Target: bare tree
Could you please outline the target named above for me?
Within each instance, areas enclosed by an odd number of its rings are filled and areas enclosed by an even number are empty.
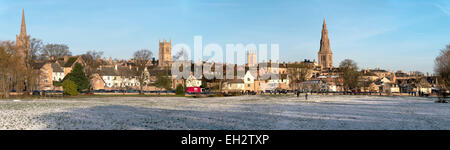
[[[99,59],[101,59],[103,55],[103,51],[97,51],[93,50],[95,51],[89,51],[84,54],[81,56],[85,62],[86,64],[84,68],[85,73],[89,80],[91,81],[93,74],[98,73],[98,68],[102,65],[102,61]],[[91,85],[89,91],[95,86],[93,85]]]
[[[446,46],[446,48],[441,51],[440,55],[436,58],[435,63],[435,72],[439,75],[440,79],[440,85],[443,90],[441,90],[443,93],[443,97],[446,97],[447,92],[445,91],[450,90],[450,44]],[[444,101],[446,100],[442,99],[438,102],[446,102]]]
[[[414,71],[413,70],[412,75],[417,76],[424,76],[424,73],[420,71]]]
[[[186,50],[184,49],[182,49],[176,53],[173,57],[173,61],[182,60],[187,60],[188,58],[188,54]]]
[[[34,60],[38,60],[41,52],[42,52],[43,46],[44,46],[42,40],[34,38],[32,38],[30,42],[30,54],[32,59]]]
[[[16,53],[15,46],[16,45],[14,41],[0,41],[0,47],[3,47],[4,51],[9,54],[14,54]]]
[[[92,74],[97,73],[97,69],[102,65],[102,61],[100,59],[102,58],[103,54],[103,52],[101,51],[97,51],[93,50],[95,51],[89,51],[82,55],[81,56],[83,60],[84,60],[86,64],[84,69],[85,69],[86,76],[90,78]]]
[[[148,80],[148,78],[145,72],[147,66],[151,60],[152,56],[153,55],[151,51],[146,49],[141,49],[143,50],[136,51],[134,54],[134,59],[133,59],[135,67],[135,76],[136,76],[139,83],[140,89],[140,94],[143,95],[143,87],[146,82],[144,81]]]
[[[57,59],[64,56],[70,56],[73,54],[69,51],[69,47],[67,45],[61,44],[48,44],[44,46],[41,53],[41,56],[46,59]]]
[[[38,83],[38,79],[40,74],[41,74],[40,68],[33,68],[33,65],[36,63],[37,59],[37,51],[38,47],[35,42],[34,45],[32,43],[32,46],[36,49],[32,50],[33,47],[30,47],[30,50],[25,50],[25,65],[22,71],[19,72],[24,74],[23,75],[23,76],[25,84],[26,88],[25,86],[27,92],[25,93],[26,95],[30,94],[33,89],[34,91],[34,89]]]
[[[307,80],[307,77],[311,72],[312,67],[310,65],[303,63],[299,64],[288,64],[288,68],[287,68],[290,80],[290,87],[295,89],[299,89],[299,87],[300,83]]]
[[[353,60],[349,59],[344,59],[340,64],[339,68],[343,73],[343,77],[344,90],[347,91],[349,90],[354,91],[358,88],[358,80],[360,76],[360,73],[358,72],[358,68],[356,63]]]
[[[0,90],[2,94],[1,94],[3,98],[9,98],[9,93],[13,86],[13,82],[12,82],[11,78],[14,73],[16,67],[17,68],[18,63],[14,63],[15,60],[17,59],[15,55],[13,55],[7,51],[6,50],[7,48],[3,46],[5,45],[0,45]]]

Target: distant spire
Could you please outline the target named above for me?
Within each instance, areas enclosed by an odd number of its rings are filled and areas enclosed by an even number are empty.
[[[320,52],[324,52],[329,53],[327,52],[331,53],[331,50],[328,36],[328,32],[327,30],[325,18],[324,19],[323,25],[322,36],[320,46]]]
[[[23,10],[22,17],[21,30],[20,34],[22,35],[26,35],[24,36],[28,35],[26,33],[26,28],[25,17],[24,8]]]

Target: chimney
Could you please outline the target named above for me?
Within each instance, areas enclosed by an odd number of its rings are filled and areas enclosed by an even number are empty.
[[[112,57],[110,57],[109,60],[109,64],[112,64]]]
[[[69,57],[70,56],[64,56],[64,63],[66,63],[68,61]]]

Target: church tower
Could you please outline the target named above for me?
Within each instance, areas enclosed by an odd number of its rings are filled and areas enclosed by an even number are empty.
[[[257,66],[258,62],[257,61],[257,53],[255,52],[247,51],[247,64],[250,68],[251,67]]]
[[[27,55],[31,54],[30,53],[30,37],[26,32],[25,15],[24,11],[23,9],[22,18],[21,29],[20,34],[16,36],[16,47],[17,57],[18,55],[20,59],[20,63],[25,63],[26,58],[27,60]]]
[[[324,20],[322,34],[321,42],[320,45],[320,49],[318,53],[319,61],[319,66],[324,69],[327,68],[333,68],[333,54],[330,47],[330,41],[329,43],[328,33],[326,25],[325,18]]]
[[[171,45],[171,41],[167,42],[165,39],[163,42],[159,41],[159,59],[158,66],[161,67],[171,67],[172,62]]]

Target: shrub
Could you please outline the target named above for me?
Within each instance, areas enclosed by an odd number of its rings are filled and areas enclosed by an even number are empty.
[[[76,83],[70,80],[65,80],[62,84],[64,90],[64,94],[67,95],[74,96],[79,94],[77,88],[78,90],[78,87]]]
[[[184,85],[178,84],[176,88],[176,95],[181,96],[185,96],[185,88],[182,86]]]
[[[90,88],[90,84],[89,80],[83,70],[84,70],[81,64],[77,63],[76,63],[72,72],[67,75],[64,79],[64,81],[66,80],[70,80],[74,82],[77,86],[77,91],[80,92],[84,90],[86,90]]]
[[[53,81],[53,86],[59,87],[62,86],[62,82],[58,81]]]

